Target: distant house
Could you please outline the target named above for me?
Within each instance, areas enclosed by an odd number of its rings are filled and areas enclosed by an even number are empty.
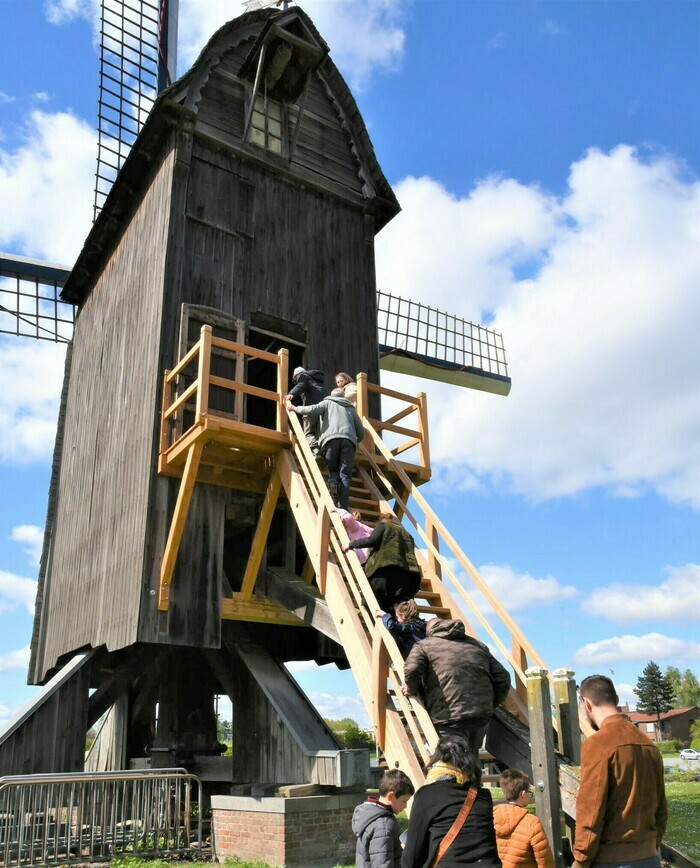
[[[644,731],[651,740],[657,742],[678,739],[686,746],[690,744],[690,725],[696,720],[700,718],[700,708],[694,706],[682,708],[676,708],[662,714],[660,732],[656,715],[650,715],[637,712],[625,712],[631,721],[643,731]]]

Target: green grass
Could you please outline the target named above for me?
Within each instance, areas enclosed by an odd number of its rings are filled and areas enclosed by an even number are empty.
[[[694,860],[700,862],[700,828],[697,823],[700,815],[700,782],[668,782],[666,786],[666,793],[669,806],[669,818],[666,839],[670,844],[676,846]]]

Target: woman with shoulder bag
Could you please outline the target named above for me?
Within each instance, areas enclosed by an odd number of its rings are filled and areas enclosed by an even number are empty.
[[[452,868],[469,865],[475,868],[500,868],[493,818],[493,806],[490,791],[481,787],[481,764],[466,740],[456,735],[442,737],[429,762],[426,784],[418,790],[414,797],[406,842],[401,864],[403,868]]]

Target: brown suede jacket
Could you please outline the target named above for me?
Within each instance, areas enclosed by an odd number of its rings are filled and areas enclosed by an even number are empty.
[[[622,862],[642,860],[656,855],[666,828],[667,814],[662,757],[657,747],[624,715],[616,714],[604,719],[598,732],[586,739],[582,746],[581,781],[576,806],[576,831],[574,856],[579,866],[587,866],[594,862]]]

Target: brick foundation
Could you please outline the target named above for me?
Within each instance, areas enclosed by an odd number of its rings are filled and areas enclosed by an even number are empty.
[[[338,864],[348,864],[354,861],[356,839],[351,830],[351,820],[354,807],[366,799],[364,792],[338,795],[291,798],[267,797],[263,798],[224,796],[211,796],[212,824],[215,852],[219,861],[228,856],[237,856],[243,859],[262,860],[276,866],[307,868],[331,868]]]

